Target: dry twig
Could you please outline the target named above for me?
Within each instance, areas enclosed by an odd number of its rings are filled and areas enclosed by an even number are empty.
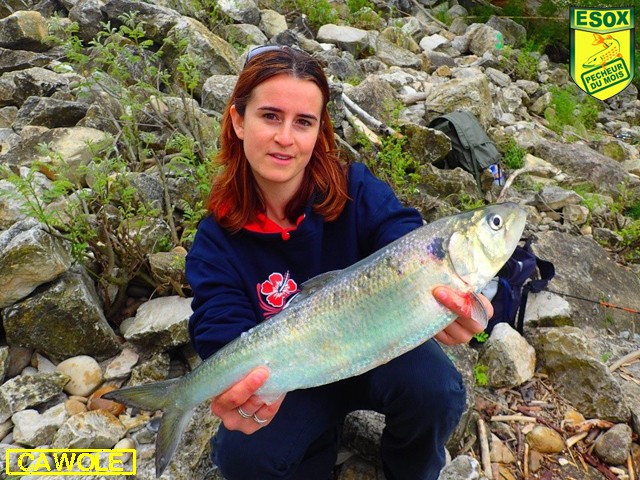
[[[480,444],[481,462],[482,468],[488,478],[493,478],[492,472],[490,455],[488,437],[487,432],[486,425],[483,419],[479,418],[477,422],[478,434]]]

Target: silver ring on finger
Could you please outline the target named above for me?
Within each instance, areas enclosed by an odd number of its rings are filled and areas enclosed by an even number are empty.
[[[241,417],[246,419],[251,418],[255,415],[251,414],[250,414],[246,412],[240,407],[238,407],[237,410],[238,413]]]
[[[267,423],[269,420],[264,419],[260,419],[256,414],[253,414],[253,420],[257,423],[262,425],[263,424]]]

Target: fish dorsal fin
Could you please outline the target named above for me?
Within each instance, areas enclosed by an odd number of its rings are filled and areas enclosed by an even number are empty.
[[[315,292],[334,279],[343,270],[331,270],[333,271],[328,271],[311,278],[300,285],[300,291],[287,302],[285,309],[300,302]]]

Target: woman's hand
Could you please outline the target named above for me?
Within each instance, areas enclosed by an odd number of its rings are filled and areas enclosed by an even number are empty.
[[[219,395],[213,398],[211,408],[212,413],[220,418],[227,429],[240,431],[246,434],[251,434],[269,424],[279,409],[281,404],[284,399],[284,395],[275,402],[269,405],[253,394],[262,386],[269,376],[269,370],[265,367],[260,367],[250,372],[247,376]]]
[[[452,345],[469,342],[474,334],[481,332],[487,327],[472,318],[473,310],[473,302],[470,298],[470,294],[460,292],[445,286],[437,286],[432,290],[435,300],[459,316],[454,322],[437,334],[435,338],[440,342],[447,345]],[[485,310],[487,319],[493,317],[493,308],[490,301],[482,295],[477,295],[478,300],[482,303],[482,308]]]

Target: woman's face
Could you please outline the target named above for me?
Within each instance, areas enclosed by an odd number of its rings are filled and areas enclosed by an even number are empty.
[[[309,162],[319,133],[323,100],[321,91],[315,83],[309,80],[302,80],[286,74],[279,74],[255,87],[242,117],[232,105],[230,112],[235,133],[243,142],[244,151],[258,185],[264,193],[275,194],[284,199],[292,198],[302,182],[305,168]]]

